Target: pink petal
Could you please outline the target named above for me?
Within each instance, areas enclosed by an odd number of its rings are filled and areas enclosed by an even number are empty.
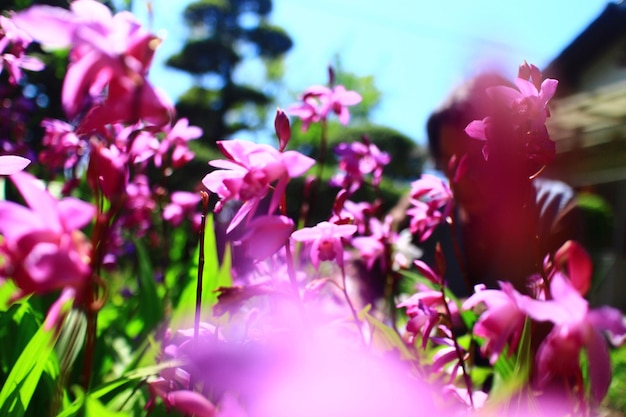
[[[34,230],[46,229],[46,226],[42,219],[37,216],[34,212],[23,206],[9,201],[0,201],[0,232],[5,239],[13,241],[21,237],[21,236]]]
[[[179,390],[168,393],[166,397],[168,405],[172,406],[173,408],[186,414],[192,414],[198,417],[214,417],[216,414],[216,408],[209,400],[197,392],[185,390]]]
[[[527,80],[519,78],[516,78],[514,81],[516,85],[520,91],[522,95],[526,97],[530,97],[532,96],[537,97],[539,94],[536,87],[535,87],[533,83]]]
[[[246,232],[240,240],[247,243],[247,250],[248,254],[258,261],[264,260],[278,251],[286,243],[294,227],[293,221],[289,218],[285,216],[260,216],[253,219],[246,227]]]
[[[96,213],[95,207],[91,204],[76,198],[68,197],[59,201],[58,205],[59,215],[65,227],[65,230],[70,231],[77,230],[89,223],[94,217]]]
[[[0,156],[0,175],[10,175],[14,173],[22,170],[32,162],[28,159],[20,156],[12,155],[6,155],[4,156]]]
[[[71,46],[75,25],[75,16],[69,11],[62,8],[43,5],[37,5],[29,8],[22,12],[18,13],[11,19],[18,28],[28,33],[34,39],[44,45],[55,48],[63,48]]]
[[[602,335],[597,331],[593,329],[589,329],[586,345],[590,383],[591,394],[596,403],[600,403],[608,391],[611,380],[612,373],[608,348]]]
[[[482,140],[486,140],[485,123],[484,119],[482,120],[475,120],[469,123],[465,129],[465,133],[470,137],[476,139]]]
[[[28,205],[40,218],[43,223],[46,224],[48,229],[61,233],[62,228],[57,209],[58,201],[51,196],[44,188],[40,180],[30,174],[23,172],[17,172],[9,176],[20,192],[22,196]]]

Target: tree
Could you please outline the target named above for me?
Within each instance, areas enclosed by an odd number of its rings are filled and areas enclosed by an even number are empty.
[[[272,101],[271,86],[280,74],[274,67],[294,44],[289,36],[279,27],[271,25],[268,20],[272,7],[272,0],[200,0],[190,4],[184,11],[184,19],[189,29],[188,40],[180,52],[170,57],[167,62],[168,66],[188,73],[195,78],[195,85],[180,97],[176,106],[180,117],[187,117],[193,125],[200,126],[204,132],[204,143],[214,145],[215,141],[224,139],[236,132],[260,127],[264,124],[268,106]],[[243,64],[257,58],[265,68],[265,74],[259,82],[265,81],[265,87],[260,88],[237,81],[237,71]]]

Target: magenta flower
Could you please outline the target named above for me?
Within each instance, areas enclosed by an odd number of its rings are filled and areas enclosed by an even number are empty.
[[[431,337],[432,332],[441,322],[446,310],[441,291],[430,290],[421,290],[396,306],[406,308],[406,313],[409,319],[405,328],[411,337],[410,341],[412,343],[416,335],[421,334],[422,348],[425,349]],[[446,297],[447,309],[451,314],[451,319],[455,324],[459,319],[459,315],[458,308],[455,302]]]
[[[40,123],[44,130],[44,136],[42,140],[44,147],[40,153],[38,158],[40,163],[51,170],[66,169],[72,168],[78,163],[81,154],[83,154],[87,147],[86,141],[78,137],[74,132],[73,127],[69,124],[60,120],[50,119],[45,119]]]
[[[134,122],[141,120],[157,125],[164,125],[172,118],[173,107],[169,100],[151,86],[146,78],[156,46],[159,42],[158,38],[142,29],[138,21],[129,12],[122,12],[113,16],[107,7],[95,0],[76,0],[70,4],[70,10],[47,6],[34,6],[15,15],[14,20],[16,25],[42,44],[57,48],[72,47],[69,64],[62,91],[62,104],[69,118],[74,118],[85,109],[85,105],[95,103],[89,110],[81,124],[80,130],[87,131],[118,122]]]
[[[0,275],[7,278],[13,278],[19,289],[16,298],[33,293],[41,294],[69,286],[80,289],[90,272],[89,263],[90,249],[85,237],[78,232],[79,228],[90,222],[95,213],[94,207],[89,203],[70,197],[57,201],[41,187],[39,181],[28,173],[16,172],[11,177],[30,209],[10,201],[0,201],[0,231],[4,238],[0,246],[0,251],[5,257],[5,262],[2,266]]]
[[[369,224],[370,235],[366,236],[361,236],[353,238],[351,243],[358,251],[361,258],[365,260],[367,269],[371,270],[378,259],[382,261],[380,266],[381,270],[386,271],[388,266],[386,256],[387,247],[391,247],[396,240],[397,236],[391,229],[392,218],[389,214],[385,219],[384,223],[376,218],[371,218]]]
[[[327,119],[329,113],[332,112],[338,116],[340,122],[344,125],[348,124],[350,117],[348,107],[357,104],[363,99],[357,92],[348,90],[344,86],[340,85],[336,86],[332,89],[320,85],[316,85],[307,88],[301,98],[301,103],[290,106],[288,112],[292,115],[301,118],[302,122],[302,130],[306,132],[311,123],[315,123]]]
[[[188,142],[199,138],[203,133],[202,129],[196,126],[189,126],[188,119],[182,118],[177,121],[175,125],[165,130],[166,134],[163,140],[162,140],[154,157],[154,162],[157,167],[166,166],[173,169],[179,168],[188,162],[192,160],[195,155],[189,148]]]
[[[271,185],[275,183],[273,194],[268,213],[272,214],[277,208],[282,197],[289,179],[301,175],[314,165],[314,160],[296,151],[288,151],[281,153],[269,145],[259,144],[243,140],[217,141],[218,147],[229,160],[213,160],[208,164],[220,169],[207,174],[203,180],[203,184],[211,191],[217,194],[222,199],[216,208],[218,211],[225,202],[232,200],[238,200],[244,203],[235,215],[228,227],[227,232],[231,231],[249,214],[256,210],[260,202],[267,194]]]
[[[279,149],[281,152],[285,150],[288,144],[291,137],[291,129],[288,116],[286,114],[282,109],[278,108],[276,113],[274,122],[275,132],[278,138],[279,142]]]
[[[411,217],[410,226],[411,233],[418,235],[420,241],[426,240],[440,223],[446,220],[452,210],[453,195],[449,187],[445,181],[432,175],[423,174],[421,178],[411,184],[411,202],[412,206],[405,212]]]
[[[33,71],[41,71],[44,67],[44,63],[37,58],[25,55],[26,49],[33,39],[25,32],[21,30],[15,25],[13,21],[5,16],[0,16],[0,74],[6,67],[9,77],[9,83],[13,85],[18,84],[22,77],[22,69]]]
[[[372,182],[375,186],[379,185],[382,178],[383,168],[389,163],[391,159],[388,153],[381,151],[376,145],[371,143],[364,137],[362,142],[342,143],[335,147],[335,152],[339,157],[339,167],[343,172],[333,177],[331,181],[331,185],[337,186],[348,189],[351,193],[357,190],[364,181],[364,177],[369,174],[372,174]]]
[[[463,303],[462,308],[467,311],[482,303],[488,308],[482,314],[474,326],[474,334],[487,340],[481,349],[482,353],[489,358],[491,364],[495,363],[507,344],[510,355],[516,350],[523,330],[526,314],[519,306],[523,296],[516,291],[510,282],[499,282],[501,290],[484,289],[484,285],[476,286],[476,292]]]
[[[307,227],[293,232],[291,236],[294,240],[301,242],[308,242],[311,244],[310,253],[311,260],[315,268],[319,269],[320,261],[330,261],[335,260],[339,266],[343,266],[344,259],[344,255],[342,238],[349,238],[356,232],[357,228],[355,225],[345,224],[340,225],[327,222],[322,222],[313,227]]]
[[[200,193],[196,193],[183,191],[176,191],[171,194],[171,202],[163,209],[163,219],[171,223],[172,226],[176,227],[180,225],[185,218],[191,217],[194,227],[200,226],[199,221],[200,215],[198,211],[198,205],[201,201],[201,197]]]
[[[556,151],[555,144],[550,138],[545,125],[546,120],[550,113],[547,107],[548,102],[556,92],[558,81],[553,79],[546,79],[539,85],[540,72],[535,66],[520,70],[520,76],[514,80],[517,89],[506,86],[495,86],[487,89],[488,96],[494,101],[494,113],[481,120],[475,120],[466,127],[465,131],[470,137],[485,141],[483,152],[486,160],[495,148],[497,154],[502,150],[520,154],[540,167],[547,165],[554,159]]]
[[[114,145],[107,147],[93,139],[91,143],[89,162],[87,170],[87,182],[95,193],[100,193],[115,205],[121,203],[125,197],[125,192],[129,177],[129,172],[127,164],[128,160],[128,155],[122,152]]]
[[[553,380],[568,381],[582,391],[582,372],[580,366],[580,354],[582,349],[586,349],[591,394],[594,401],[600,402],[607,393],[611,379],[611,368],[608,347],[601,332],[608,331],[613,337],[622,337],[626,335],[626,327],[622,313],[616,309],[606,306],[589,311],[588,303],[564,275],[557,272],[552,277],[550,287],[552,300],[544,301],[534,300],[524,296],[520,305],[521,309],[532,318],[539,321],[548,321],[554,323],[554,327],[540,346],[536,355],[537,373],[537,382],[540,388],[544,387]]]

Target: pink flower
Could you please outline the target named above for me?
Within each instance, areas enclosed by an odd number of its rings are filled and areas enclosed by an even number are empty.
[[[18,84],[23,75],[21,70],[24,69],[32,71],[40,71],[45,67],[44,63],[37,58],[25,55],[26,49],[33,39],[26,33],[18,28],[11,19],[4,16],[0,16],[0,74],[5,66],[9,75],[9,83],[13,85]]]
[[[319,269],[320,261],[328,261],[335,260],[339,266],[343,266],[343,245],[342,238],[349,238],[356,232],[357,228],[355,225],[345,224],[340,225],[327,222],[322,222],[313,227],[307,227],[293,232],[291,236],[294,240],[301,242],[311,242],[310,255],[311,261],[316,268]]]
[[[356,191],[364,181],[364,175],[373,174],[372,182],[376,187],[381,182],[383,167],[391,161],[389,154],[380,150],[377,146],[373,144],[364,136],[362,142],[340,143],[335,149],[335,153],[340,157],[339,164],[339,168],[344,172],[337,175],[331,180],[331,184],[345,188],[352,192]]]
[[[231,231],[250,213],[254,212],[263,198],[267,195],[271,184],[275,183],[273,194],[268,213],[274,213],[283,195],[289,179],[300,175],[307,171],[316,161],[295,151],[280,152],[268,145],[258,144],[243,140],[234,139],[227,141],[217,141],[218,147],[229,160],[213,160],[208,164],[220,169],[207,174],[203,180],[203,184],[211,191],[217,194],[221,199],[217,210],[226,202],[232,200],[238,200],[244,203],[235,215],[228,227],[227,232]]]
[[[432,175],[423,174],[421,178],[411,184],[411,202],[412,206],[406,211],[407,215],[411,216],[410,227],[411,232],[418,235],[420,241],[424,241],[431,235],[435,228],[449,216],[452,210],[453,195],[449,187],[445,181]]]
[[[135,233],[139,236],[143,236],[151,227],[153,223],[153,214],[158,206],[153,197],[148,178],[143,175],[138,175],[127,184],[126,189],[126,193],[124,203],[124,212],[121,221],[124,227],[135,230]]]
[[[480,317],[474,326],[474,332],[477,336],[485,338],[486,342],[481,349],[484,355],[489,357],[490,363],[494,364],[507,344],[509,354],[513,353],[517,348],[522,332],[526,315],[519,305],[522,295],[517,292],[510,282],[499,282],[501,290],[488,290],[482,285],[476,287],[476,292],[464,302],[462,307],[464,310],[471,309],[482,303],[488,308]]]
[[[286,114],[283,110],[279,108],[276,113],[274,124],[276,134],[279,140],[279,149],[282,153],[286,147],[291,137],[291,130],[290,126],[289,119]]]
[[[483,152],[486,160],[494,151],[500,155],[502,151],[522,155],[528,160],[541,167],[547,165],[554,159],[556,151],[555,144],[550,138],[545,125],[546,120],[549,115],[547,104],[556,92],[558,81],[553,79],[546,79],[539,85],[540,73],[535,66],[528,66],[521,70],[518,78],[514,81],[517,89],[506,86],[495,86],[487,89],[488,96],[497,104],[493,108],[497,110],[492,114],[481,120],[475,120],[466,127],[465,131],[470,137],[485,141]]]
[[[91,143],[89,162],[87,170],[87,181],[93,191],[100,193],[115,205],[121,203],[125,197],[125,192],[129,177],[129,173],[127,164],[128,160],[128,155],[123,153],[114,145],[106,147],[94,139]]]
[[[80,126],[80,131],[90,131],[117,122],[134,122],[141,120],[157,125],[163,125],[172,118],[173,107],[169,100],[149,84],[146,77],[158,40],[155,36],[142,29],[138,21],[129,12],[122,12],[113,16],[107,7],[95,0],[76,0],[70,4],[70,10],[47,6],[34,6],[15,15],[14,20],[16,25],[42,44],[55,47],[73,47],[62,93],[62,104],[69,118],[74,118],[85,109],[85,105],[95,103],[89,110]],[[106,92],[106,98],[99,98]]]
[[[39,155],[39,162],[46,167],[52,170],[73,168],[76,165],[87,146],[86,141],[80,138],[75,134],[71,125],[60,120],[50,119],[45,119],[40,123],[44,130],[43,142],[44,148]]]
[[[174,227],[179,226],[186,217],[191,217],[195,224],[196,222],[196,214],[198,214],[198,205],[201,200],[201,196],[199,193],[195,193],[183,191],[176,191],[171,194],[171,202],[163,209],[163,219],[171,223]]]
[[[367,269],[371,270],[378,259],[381,259],[381,270],[386,271],[388,266],[386,256],[386,250],[392,246],[397,236],[392,232],[391,227],[392,218],[389,214],[385,219],[384,223],[376,218],[371,218],[369,224],[370,236],[361,236],[353,238],[351,243],[359,251],[359,256],[365,260]]]
[[[85,283],[90,273],[90,245],[86,238],[78,229],[90,222],[95,214],[95,208],[89,203],[70,197],[57,201],[44,189],[36,178],[26,172],[18,172],[11,175],[12,180],[26,202],[29,208],[10,201],[0,201],[0,232],[3,236],[0,251],[5,259],[0,271],[0,276],[13,279],[19,289],[15,299],[34,293],[42,294],[61,289],[72,288],[78,293]]]
[[[336,86],[332,89],[324,86],[316,85],[307,88],[301,98],[302,103],[290,106],[288,110],[291,115],[298,117],[302,119],[302,130],[306,131],[311,123],[315,123],[327,119],[329,113],[332,112],[338,116],[340,122],[345,125],[348,124],[350,117],[348,107],[357,104],[363,99],[357,92],[348,90],[344,86],[340,85]]]
[[[427,290],[418,292],[403,302],[397,305],[397,307],[406,307],[406,313],[409,318],[406,327],[407,332],[411,335],[412,340],[417,334],[421,334],[422,344],[422,348],[425,349],[428,343],[432,331],[441,321],[441,315],[438,308],[442,305],[442,294],[438,291]]]
[[[188,142],[196,139],[203,135],[202,129],[196,126],[189,126],[188,119],[182,118],[177,121],[175,125],[166,129],[166,135],[160,144],[154,158],[155,165],[158,167],[165,165],[173,169],[179,168],[191,160],[196,155],[189,149]]]
[[[552,300],[540,301],[524,297],[521,306],[522,310],[532,318],[539,321],[548,321],[554,323],[554,327],[540,346],[536,354],[537,372],[537,382],[540,388],[554,380],[569,381],[578,389],[583,390],[580,363],[580,354],[582,349],[586,349],[591,394],[594,401],[600,402],[607,392],[611,379],[611,369],[609,353],[602,331],[609,331],[613,336],[622,337],[626,334],[626,327],[622,313],[611,307],[605,307],[589,310],[588,304],[563,274],[557,272],[552,277],[550,287]]]

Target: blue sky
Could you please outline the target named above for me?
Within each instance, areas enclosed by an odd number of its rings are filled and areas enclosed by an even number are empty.
[[[383,92],[381,104],[372,116],[374,122],[392,127],[423,143],[425,136],[424,125],[430,111],[438,105],[453,86],[482,69],[499,67],[513,78],[519,65],[524,59],[541,67],[546,65],[604,10],[608,2],[604,0],[527,0],[520,2],[489,0],[429,0],[275,0],[271,21],[285,29],[295,43],[286,60],[286,85],[290,92],[301,91],[309,85],[326,83],[326,67],[335,55],[339,54],[344,68],[359,75],[374,75],[377,87]],[[190,85],[190,77],[180,72],[165,69],[159,64],[179,49],[187,34],[181,14],[188,1],[152,0],[154,12],[152,30],[166,34],[165,41],[157,54],[150,78],[174,99]],[[135,0],[135,14],[145,20],[145,0]],[[290,101],[278,105],[286,108]]]

